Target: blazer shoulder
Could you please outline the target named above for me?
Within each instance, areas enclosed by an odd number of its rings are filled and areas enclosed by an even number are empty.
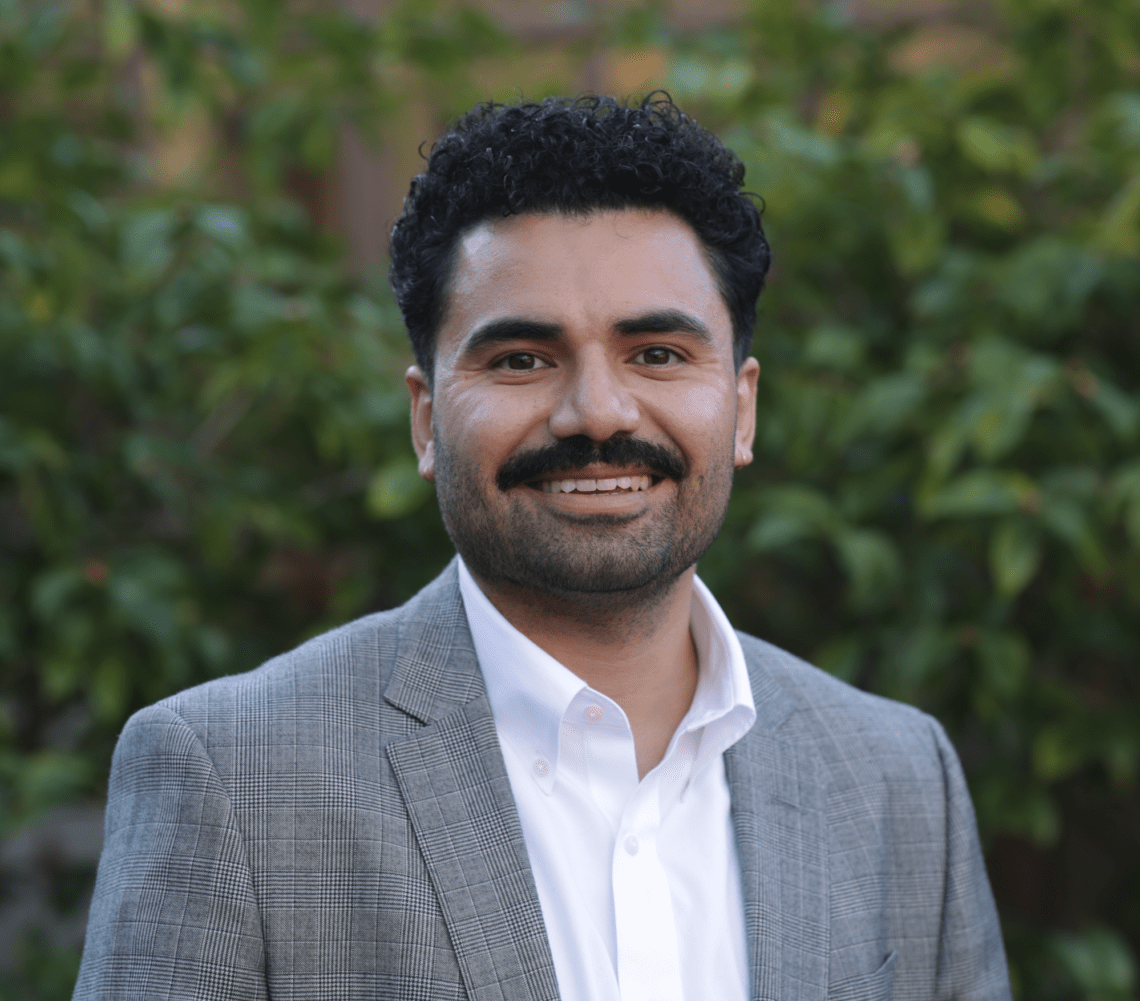
[[[745,633],[738,633],[756,697],[758,720],[766,718],[787,738],[813,744],[822,752],[852,761],[875,762],[890,772],[895,765],[910,773],[920,759],[940,774],[949,743],[939,722],[918,708],[860,690],[780,648]]]
[[[820,710],[829,708],[846,709],[877,715],[896,721],[901,718],[930,719],[927,715],[915,707],[861,690],[792,654],[761,639],[742,632],[737,632],[752,677],[761,672],[771,678],[790,696],[797,707]]]
[[[269,702],[280,696],[292,698],[303,696],[306,689],[320,689],[328,691],[329,687],[364,682],[377,685],[381,692],[391,672],[397,650],[402,608],[368,615],[313,637],[291,650],[275,656],[252,670],[211,680],[163,699],[157,705],[189,720],[201,709],[256,696],[258,701]]]
[[[217,678],[168,697],[155,704],[188,722],[196,731],[236,713],[303,719],[307,708],[317,718],[316,705],[335,705],[346,719],[362,708],[379,705],[392,678],[402,645],[410,635],[418,642],[423,633],[446,632],[462,609],[458,596],[457,574],[453,565],[409,601],[396,608],[367,615],[316,636],[246,672]]]

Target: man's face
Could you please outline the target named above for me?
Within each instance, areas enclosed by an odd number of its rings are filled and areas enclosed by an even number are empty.
[[[436,482],[440,508],[450,536],[476,578],[563,596],[667,587],[702,556],[721,527],[735,469],[751,461],[758,364],[751,358],[735,373],[730,317],[698,239],[688,225],[666,212],[625,210],[573,218],[556,215],[521,215],[481,223],[462,238],[446,314],[437,338],[434,386],[414,367],[409,370],[413,435],[423,477]]]

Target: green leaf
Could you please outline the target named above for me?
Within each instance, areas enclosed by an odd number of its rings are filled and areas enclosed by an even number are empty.
[[[1122,510],[1124,525],[1134,546],[1140,549],[1140,461],[1133,461],[1122,466],[1112,478],[1108,493],[1113,510]]]
[[[91,762],[80,755],[47,750],[31,754],[21,763],[16,785],[22,800],[23,819],[28,820],[52,807],[65,803],[88,790],[95,776],[95,771]]]
[[[1104,262],[1083,247],[1058,236],[1051,235],[1029,241],[1012,251],[996,271],[998,297],[1000,302],[1011,310],[1015,317],[1026,324],[1026,332],[1035,337],[1042,332],[1053,333],[1063,329],[1077,320],[1089,297],[1104,278]]]
[[[1020,387],[1008,386],[1002,391],[989,391],[976,394],[968,403],[964,417],[969,429],[969,438],[980,458],[987,462],[992,462],[1006,455],[1020,444],[1029,427],[1035,405],[1034,395],[1016,391]]]
[[[1081,934],[1057,934],[1053,940],[1054,952],[1067,972],[1086,995],[1099,1001],[1127,1001],[1131,998],[1136,979],[1134,961],[1129,947],[1118,933],[1106,927],[1095,927]]]
[[[872,382],[858,393],[847,412],[836,424],[835,433],[838,442],[848,442],[867,434],[889,435],[896,431],[907,421],[917,416],[926,396],[925,382],[920,374],[909,372],[901,372],[882,377]]]
[[[0,229],[0,258],[10,275],[22,283],[29,279],[35,258],[28,245],[14,229]],[[15,195],[14,191],[5,190],[3,175],[3,169],[0,169],[0,196],[7,194]]]
[[[980,469],[964,474],[928,496],[920,499],[920,508],[925,518],[965,518],[981,516],[1011,514],[1023,508],[1032,508],[1038,501],[1038,490],[1031,479],[1019,472]]]
[[[945,479],[959,464],[968,446],[972,406],[968,406],[953,414],[950,419],[938,426],[928,440],[926,452],[926,462],[932,483],[938,483]]]
[[[816,536],[834,523],[836,518],[831,501],[818,491],[803,486],[781,486],[768,488],[761,497],[762,514],[754,520],[747,534],[747,543],[755,552],[777,548],[798,539]]]
[[[849,683],[855,682],[863,656],[864,645],[858,637],[848,636],[832,640],[814,653],[812,662],[829,673]]]
[[[1095,533],[1087,513],[1079,503],[1051,491],[1043,494],[1039,516],[1043,525],[1056,537],[1068,545],[1082,566],[1095,573],[1102,573],[1108,564],[1107,555]]]
[[[70,600],[85,584],[83,576],[78,568],[64,565],[45,571],[34,582],[32,587],[31,606],[38,618],[45,623],[49,623],[63,613],[64,607]]]
[[[1111,480],[1108,493],[1114,504],[1119,504],[1132,500],[1140,500],[1140,460],[1132,460],[1121,465],[1114,473]]]
[[[1103,378],[1097,378],[1095,391],[1090,398],[1090,403],[1101,415],[1117,437],[1126,442],[1131,442],[1136,436],[1140,423],[1140,403]]]
[[[173,214],[166,210],[143,210],[129,217],[122,230],[121,245],[121,258],[124,266],[133,278],[140,281],[150,280],[161,274],[170,263],[174,252],[171,240],[174,224]]]
[[[834,541],[849,582],[849,594],[855,607],[868,607],[882,604],[894,595],[902,579],[902,564],[896,547],[888,535],[878,530],[846,528],[835,533]]]
[[[68,8],[68,4],[56,1],[31,6],[32,15],[27,24],[23,41],[34,55],[41,58],[60,41],[64,31]]]
[[[958,126],[957,136],[960,147],[967,159],[987,172],[996,173],[1012,172],[1026,174],[1032,171],[1037,161],[1037,153],[1031,136],[1023,129],[1006,125],[991,119],[977,116],[964,119]]]
[[[946,234],[942,219],[935,212],[910,212],[890,228],[889,235],[892,253],[901,274],[907,277],[914,278],[930,268],[937,260],[943,248]]]
[[[366,492],[365,507],[373,517],[383,520],[389,520],[402,517],[417,509],[433,492],[433,487],[420,476],[417,465],[411,458],[401,458],[388,463],[377,471],[372,478]]]
[[[202,205],[196,214],[195,223],[202,232],[214,240],[232,250],[237,251],[243,248],[248,242],[248,224],[245,212],[232,206],[220,205]]]
[[[1026,223],[1026,214],[1020,203],[1009,190],[995,185],[989,185],[969,194],[961,203],[962,211],[969,217],[984,223],[996,229],[1010,233],[1018,232]]]
[[[88,192],[78,189],[73,189],[67,196],[67,203],[91,232],[97,234],[106,230],[110,222],[110,214],[102,203]]]
[[[1102,218],[1093,239],[1093,245],[1098,249],[1111,253],[1134,255],[1140,252],[1140,173],[1128,181],[1111,201]]]
[[[905,630],[892,645],[883,663],[884,679],[883,689],[890,697],[913,700],[920,687],[944,667],[954,655],[957,649],[957,640],[952,632],[939,624],[930,622],[911,627]]]
[[[985,629],[978,632],[977,651],[982,670],[982,682],[986,690],[996,696],[1003,703],[1008,703],[1023,691],[1029,678],[1031,652],[1025,639],[1022,635],[1009,631]]]
[[[108,655],[101,660],[92,677],[89,692],[89,703],[97,719],[105,723],[109,723],[122,718],[129,701],[130,685],[126,665],[114,655]]]
[[[87,665],[71,653],[41,656],[39,668],[39,681],[43,696],[48,703],[57,705],[62,703],[78,691],[85,678]]]
[[[823,325],[812,330],[808,336],[804,348],[804,361],[811,365],[843,371],[851,371],[857,369],[862,361],[865,348],[864,342],[855,329],[830,325]]]
[[[1084,764],[1088,757],[1088,749],[1085,742],[1070,727],[1060,726],[1050,726],[1039,731],[1033,745],[1033,759],[1035,773],[1044,780],[1052,782],[1065,778]]]
[[[105,0],[103,7],[103,41],[109,55],[116,59],[124,57],[132,51],[137,41],[137,28],[132,5],[124,0]]]
[[[1023,518],[1009,518],[999,524],[991,536],[989,555],[990,568],[997,592],[1004,598],[1011,599],[1017,596],[1033,578],[1040,563],[1041,556],[1039,532]]]

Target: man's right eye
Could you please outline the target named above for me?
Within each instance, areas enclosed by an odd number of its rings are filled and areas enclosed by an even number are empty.
[[[530,371],[550,366],[549,364],[533,354],[525,352],[517,352],[506,356],[497,363],[499,367],[503,367],[517,371]]]

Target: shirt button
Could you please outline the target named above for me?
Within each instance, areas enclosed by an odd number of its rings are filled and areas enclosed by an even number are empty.
[[[604,712],[602,708],[596,705],[591,705],[585,708],[584,713],[585,718],[592,722],[599,722],[604,716]]]
[[[632,834],[627,836],[624,842],[625,851],[631,856],[637,855],[640,845],[638,838]]]
[[[550,770],[550,764],[545,758],[539,757],[534,761],[533,768],[534,772],[540,777],[544,777],[548,775]]]

